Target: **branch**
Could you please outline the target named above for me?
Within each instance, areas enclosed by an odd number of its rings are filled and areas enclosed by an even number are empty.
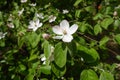
[[[87,39],[90,40],[96,41],[98,43],[100,42],[96,40],[80,32],[77,32],[78,35],[82,36]],[[107,47],[107,50],[113,54],[116,55],[118,55],[116,52]]]

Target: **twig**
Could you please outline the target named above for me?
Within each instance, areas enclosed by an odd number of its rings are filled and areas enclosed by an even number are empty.
[[[97,40],[93,39],[90,37],[82,33],[78,32],[77,31],[78,34],[90,40],[96,41],[99,42]]]
[[[98,43],[100,42],[96,40],[80,32],[77,32],[77,34],[82,36],[87,39],[90,40],[96,41]],[[116,52],[107,47],[107,50],[113,54],[116,55],[118,55]]]
[[[108,48],[107,48],[109,52],[113,53],[114,55],[118,55],[116,52]]]

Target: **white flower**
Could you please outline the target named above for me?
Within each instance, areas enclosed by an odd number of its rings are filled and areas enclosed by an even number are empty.
[[[4,32],[0,32],[0,39],[4,38],[7,33],[8,32],[2,33]]]
[[[39,8],[39,10],[43,10],[43,8]]]
[[[12,23],[7,23],[7,26],[10,28],[14,28],[15,27],[13,23],[11,22]]]
[[[21,3],[23,3],[27,2],[27,0],[21,0]]]
[[[63,42],[71,42],[73,38],[72,34],[76,32],[78,28],[78,25],[77,24],[73,24],[70,28],[69,26],[69,22],[66,20],[64,20],[60,22],[60,26],[57,25],[52,28],[53,32],[59,35],[52,38],[57,39],[62,39]]]
[[[42,22],[41,24],[38,18],[37,20],[33,21],[31,21],[29,22],[30,26],[29,24],[28,29],[33,29],[31,30],[35,31],[40,27],[42,26]]]
[[[46,57],[43,55],[41,59],[42,62],[43,60],[43,64],[46,64]]]
[[[49,21],[50,23],[55,21],[56,20],[56,16],[50,15],[49,17]]]
[[[120,5],[116,6],[118,7],[115,7],[115,9],[120,9]]]
[[[37,17],[41,19],[44,19],[43,14],[41,13],[38,14],[37,12],[36,17]]]
[[[36,3],[32,3],[28,5],[35,7],[33,6],[36,6]]]
[[[84,58],[83,57],[79,58],[82,60],[80,61],[84,61]]]
[[[18,11],[18,14],[19,16],[23,13],[24,9],[23,7],[22,10]]]
[[[69,11],[65,9],[64,11],[63,9],[63,14],[65,14],[69,13]]]

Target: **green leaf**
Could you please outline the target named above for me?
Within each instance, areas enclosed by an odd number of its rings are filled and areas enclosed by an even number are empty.
[[[34,55],[30,55],[30,57],[28,61],[30,61],[34,60],[38,58],[38,55],[36,54],[32,54]]]
[[[93,48],[90,49],[81,45],[79,45],[78,48],[79,51],[81,56],[84,58],[85,62],[90,63],[96,62],[96,61],[100,59],[99,56],[99,55],[95,49]]]
[[[66,62],[67,54],[67,48],[64,48],[62,44],[63,43],[59,43],[55,46],[54,55],[54,60],[57,65],[57,66],[61,67],[65,66]]]
[[[109,25],[113,23],[114,22],[113,18],[106,18],[101,22],[101,26],[105,29],[107,29]]]
[[[20,19],[15,19],[17,20],[14,20],[15,27],[18,28],[19,28],[20,21],[18,20]]]
[[[23,37],[18,37],[18,45],[20,49],[23,45],[25,41],[25,38]]]
[[[80,32],[85,32],[87,28],[87,26],[86,22],[80,22],[82,23],[78,23],[80,27],[79,28]]]
[[[61,68],[54,63],[52,63],[51,66],[53,72],[58,78],[62,77],[65,73],[66,71],[66,67],[65,66]],[[62,60],[62,59],[61,58],[61,60]]]
[[[19,51],[15,49],[13,49],[8,51],[7,52],[7,53],[12,54],[13,53],[17,53]]]
[[[99,43],[99,46],[103,46],[104,45],[109,41],[109,37],[106,36],[102,38]]]
[[[76,0],[76,2],[74,4],[75,7],[79,5],[79,3],[80,3],[84,0]]]
[[[67,45],[68,49],[69,52],[71,56],[75,54],[77,50],[76,43],[72,41],[72,42]],[[73,46],[74,46],[74,47],[73,48]]]
[[[3,14],[0,10],[0,19],[2,22],[3,18]]]
[[[118,44],[120,45],[120,34],[116,34],[118,35],[115,35],[115,39]]]
[[[27,43],[31,45],[32,48],[35,48],[38,44],[40,40],[40,35],[36,34],[38,33],[33,32],[27,35],[26,36]]]
[[[85,9],[86,11],[91,13],[95,12],[95,8],[92,6],[89,6],[85,7]]]
[[[117,60],[119,60],[120,62],[120,55],[118,55],[116,56]]]
[[[112,10],[112,8],[113,7],[109,6],[107,8],[106,6],[105,14],[111,14]]]
[[[25,78],[25,80],[34,80],[33,77],[34,79],[34,75],[32,74],[28,74]]]
[[[45,74],[51,74],[51,66],[41,66],[40,69],[41,72]]]
[[[120,25],[120,20],[115,20],[114,23],[114,30],[116,30]]]
[[[14,80],[21,80],[20,76],[16,75],[14,78]]]
[[[104,71],[104,73],[103,71],[100,75],[100,79],[98,80],[114,80],[114,78],[112,74]]]
[[[94,20],[102,19],[103,17],[104,16],[100,13],[98,13],[93,17],[93,21]]]
[[[41,78],[41,80],[50,80],[46,78],[45,78]]]
[[[0,40],[0,47],[4,47],[5,46],[5,42],[2,40]]]
[[[96,24],[94,28],[94,32],[96,36],[97,35],[102,32],[102,29],[99,24]]]
[[[85,45],[86,43],[85,39],[82,37],[78,37],[79,39],[78,38],[78,43],[82,45]]]
[[[79,18],[80,16],[80,14],[82,10],[76,10],[75,15],[76,18]]]
[[[31,66],[28,66],[33,68],[28,71],[31,73],[33,73],[36,69],[37,67],[38,69],[39,63],[40,65],[39,60],[37,63],[37,61],[33,63],[31,63]]]
[[[98,80],[98,76],[97,75],[93,70],[89,69],[90,70],[83,70],[80,76],[80,80]]]
[[[48,59],[51,55],[51,46],[47,40],[45,40],[43,44],[45,57]]]
[[[0,26],[2,26],[3,22],[0,22]]]
[[[26,66],[25,66],[22,64],[19,65],[19,66],[22,71],[26,70]]]

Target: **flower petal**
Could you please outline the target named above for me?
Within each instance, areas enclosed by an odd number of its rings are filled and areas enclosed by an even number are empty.
[[[53,39],[62,39],[64,37],[62,36],[57,36],[53,37]]]
[[[46,63],[46,61],[44,61],[43,64],[44,66]]]
[[[38,18],[35,22],[37,26],[38,24],[39,26],[39,22],[40,22]]]
[[[41,27],[43,24],[44,23],[39,23],[38,27]]]
[[[41,61],[45,61],[46,59],[46,57],[44,55],[41,59]]]
[[[31,25],[30,26],[29,24],[28,29],[33,29],[35,27]]]
[[[50,23],[55,21],[56,20],[56,16],[51,15],[50,17],[49,15],[49,21]]]
[[[39,27],[34,27],[33,29],[34,33],[38,28]]]
[[[76,32],[78,28],[78,25],[77,24],[73,24],[69,29],[67,32],[69,33],[67,34],[72,34]]]
[[[29,23],[30,25],[34,25],[35,24],[34,21],[30,21]]]
[[[61,35],[63,34],[63,33],[62,29],[58,26],[54,26],[52,29],[54,33]]]
[[[60,28],[62,28],[64,30],[68,30],[69,28],[69,22],[66,20],[62,20],[60,24]]]
[[[73,38],[73,36],[71,35],[64,35],[63,39],[61,39],[65,42],[71,42]]]

